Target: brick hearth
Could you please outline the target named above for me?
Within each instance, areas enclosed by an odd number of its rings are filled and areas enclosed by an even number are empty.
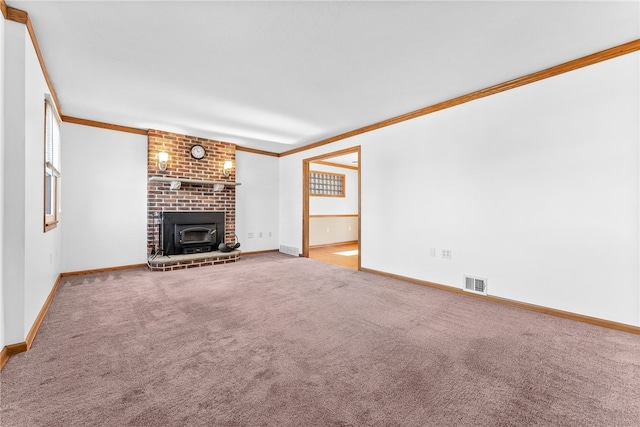
[[[241,252],[238,249],[227,253],[223,253],[218,251],[206,253],[183,255],[160,256],[149,260],[149,268],[153,271],[169,271],[190,268],[223,264],[238,261]]]

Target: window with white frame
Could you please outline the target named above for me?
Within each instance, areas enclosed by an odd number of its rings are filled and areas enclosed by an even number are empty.
[[[58,223],[60,184],[60,120],[54,105],[50,97],[45,95],[45,145],[44,149],[45,153],[44,160],[44,233],[56,227]]]

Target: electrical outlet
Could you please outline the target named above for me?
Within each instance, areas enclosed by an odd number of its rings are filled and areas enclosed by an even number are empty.
[[[272,233],[270,230],[268,233],[268,237],[272,237]]]
[[[253,232],[249,232],[247,235],[247,238],[252,239],[250,238],[254,238],[254,234]]]
[[[443,249],[441,252],[441,257],[447,259],[451,259],[452,255],[451,250],[447,249]]]
[[[261,232],[259,232],[259,236],[257,237],[262,238],[263,237],[263,233]]]

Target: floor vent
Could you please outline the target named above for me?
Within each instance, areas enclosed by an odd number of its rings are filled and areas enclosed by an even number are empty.
[[[287,255],[299,256],[299,249],[296,247],[288,246],[284,245],[280,245],[280,247],[279,251],[282,253],[289,254]]]
[[[487,278],[481,278],[469,276],[464,276],[464,290],[478,294],[487,295]]]

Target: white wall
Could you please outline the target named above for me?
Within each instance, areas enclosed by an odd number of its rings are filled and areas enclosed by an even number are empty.
[[[240,249],[245,252],[268,250],[278,249],[279,233],[279,190],[278,185],[279,177],[278,158],[241,151],[236,151],[236,180],[242,184],[236,188],[236,232],[241,245]]]
[[[25,69],[24,26],[13,22],[5,21],[5,138],[3,171],[4,179],[4,191],[3,270],[3,297],[5,321],[5,344],[20,342],[25,340],[24,327],[24,267],[25,251],[24,228],[24,195],[25,191],[24,178],[24,142],[25,104],[24,94]]]
[[[309,202],[309,212],[311,217],[309,223],[309,245],[314,246],[358,240],[358,217],[347,217],[343,215],[358,215],[358,171],[348,168],[341,168],[314,163],[310,163],[310,170],[324,172],[336,173],[345,175],[345,197],[317,197],[311,196]],[[336,215],[328,217],[313,217],[313,215]]]
[[[358,216],[322,216],[320,217],[310,217],[309,222],[309,247],[321,245],[358,241]]]
[[[68,272],[146,263],[147,215],[146,195],[147,187],[147,136],[67,123],[63,123],[64,142],[62,151],[63,167],[62,201],[64,220],[62,271]]]
[[[280,179],[279,183],[280,195],[280,215],[279,219],[280,229],[280,246],[286,246],[298,249],[298,253],[302,253],[302,198],[303,194],[302,185],[302,164],[304,159],[312,158],[319,155],[357,146],[352,139],[345,139],[332,144],[286,156],[279,158],[279,163]]]
[[[63,123],[64,145],[62,152],[64,172],[62,200],[65,220],[63,238],[62,270],[66,272],[144,263],[146,259],[146,184],[147,138],[144,136],[73,124]],[[236,156],[236,180],[242,184],[236,188],[236,230],[243,252],[278,249],[278,158],[237,151]],[[248,238],[248,233],[253,233],[254,238]]]
[[[44,107],[45,95],[50,93],[30,37],[25,27],[24,34],[26,48],[25,61],[25,109],[24,178],[25,182],[24,207],[25,269],[24,278],[25,306],[25,326],[24,335],[28,333],[48,296],[61,270],[61,237],[64,224],[64,213],[58,215],[60,223],[58,227],[46,233],[43,232],[44,157]],[[61,172],[65,167],[62,159]],[[60,144],[65,145],[63,139]]]
[[[0,16],[0,165],[4,166],[5,128],[5,94],[4,90],[5,84],[5,20]],[[4,225],[4,174],[0,172],[0,350],[6,345],[5,336],[5,325],[4,294],[3,275],[4,277],[3,263],[4,253],[3,255],[4,241],[4,237],[3,233]]]
[[[335,167],[320,164],[310,163],[310,170],[325,172],[336,173],[345,175],[345,197],[315,197],[311,196],[309,202],[309,209],[310,215],[330,214],[334,215],[339,214],[358,214],[358,174],[357,170]]]
[[[634,325],[640,325],[639,180],[639,53],[634,53],[503,93],[344,140],[331,145],[281,158],[281,244],[301,246],[301,159],[347,147],[361,145],[362,200],[361,261],[363,267],[461,288],[464,273],[488,278],[488,294]],[[430,256],[429,248],[452,250],[452,260]],[[382,250],[388,242],[403,243],[403,250],[395,252]],[[389,233],[380,233],[381,227],[388,227]]]
[[[304,156],[299,153],[279,158],[279,226],[280,234],[279,245],[296,248],[296,253],[302,253],[302,159],[312,157],[312,153]],[[313,150],[304,151],[304,153],[316,152]]]
[[[3,24],[4,56],[4,95],[3,99],[4,137],[4,155],[2,161],[2,206],[3,210],[2,255],[2,301],[4,320],[3,345],[23,342],[48,296],[60,272],[61,226],[45,234],[43,230],[44,158],[44,100],[48,89],[25,25],[6,20]]]

